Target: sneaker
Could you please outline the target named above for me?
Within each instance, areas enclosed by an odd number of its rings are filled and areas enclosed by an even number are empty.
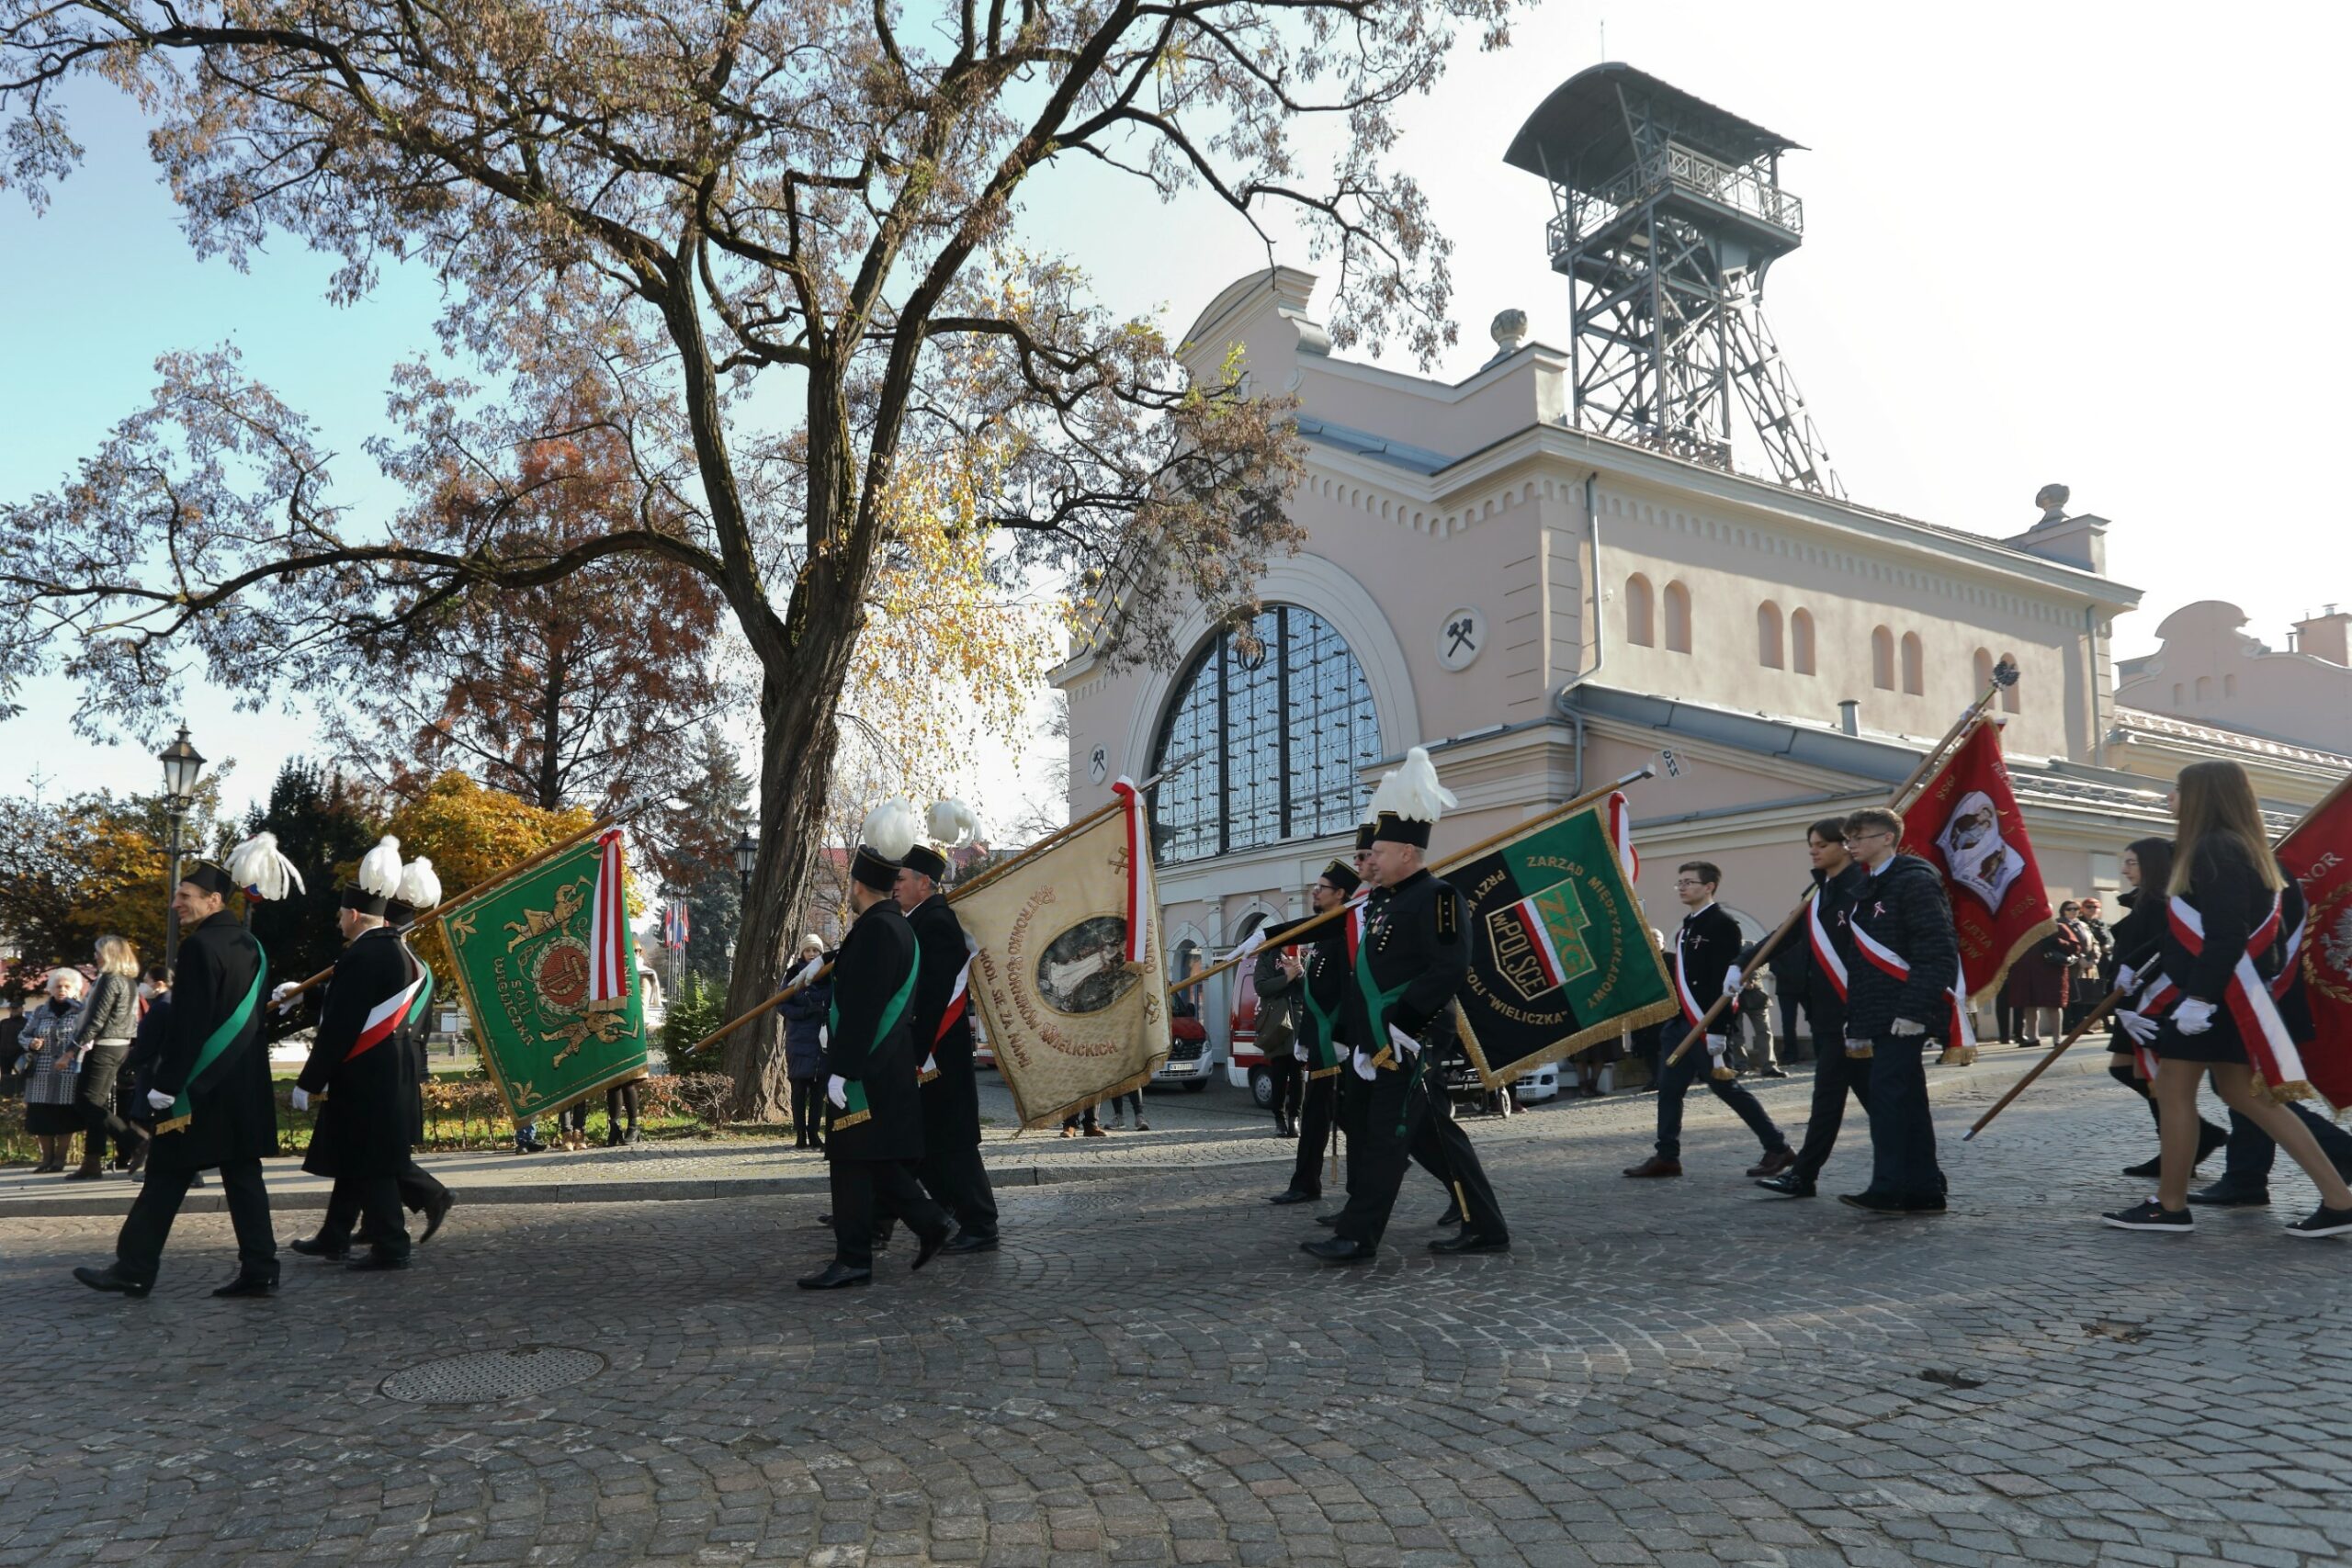
[[[2152,1199],[2132,1208],[2102,1214],[2103,1223],[2116,1228],[2165,1234],[2186,1235],[2193,1233],[2195,1223],[2194,1214],[2188,1208],[2176,1212],[2166,1212],[2156,1200]],[[2347,1228],[2352,1228],[2352,1216],[2346,1216]]]
[[[2352,1233],[2352,1209],[2335,1209],[2323,1204],[2309,1216],[2284,1227],[2288,1235],[2299,1238],[2322,1238]]]
[[[1149,1131],[1148,1123],[1138,1116],[1135,1122],[1134,1130],[1139,1132]]]

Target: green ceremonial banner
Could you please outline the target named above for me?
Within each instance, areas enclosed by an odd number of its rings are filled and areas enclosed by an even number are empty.
[[[1460,994],[1464,1046],[1487,1088],[1677,1012],[1679,1007],[1643,910],[1609,834],[1603,805],[1544,825],[1444,874],[1467,901],[1473,948],[1471,972]]]
[[[590,1005],[592,908],[602,857],[599,844],[594,840],[464,902],[439,919],[485,1063],[517,1120],[530,1120],[613,1084],[645,1076],[647,1035],[635,962],[625,964],[625,995],[601,1007]]]

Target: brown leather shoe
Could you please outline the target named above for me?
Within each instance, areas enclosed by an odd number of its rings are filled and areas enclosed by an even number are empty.
[[[1638,1166],[1625,1168],[1622,1174],[1626,1177],[1638,1179],[1680,1177],[1683,1173],[1679,1161],[1654,1156]]]
[[[1792,1149],[1785,1146],[1767,1154],[1758,1164],[1749,1168],[1746,1173],[1750,1179],[1760,1179],[1777,1175],[1793,1166],[1797,1156]]]

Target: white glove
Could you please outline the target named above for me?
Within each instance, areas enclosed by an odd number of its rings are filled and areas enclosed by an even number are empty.
[[[1302,1043],[1294,1046],[1292,1055],[1296,1061],[1306,1064],[1309,1059],[1309,1055]]]
[[[2127,964],[2120,967],[2116,978],[2116,988],[2128,993],[2132,991],[2138,976],[2136,970],[2132,966]]]
[[[794,987],[804,987],[813,982],[823,967],[825,960],[820,956],[812,959],[802,969],[791,983]]]
[[[1366,1081],[1372,1081],[1377,1078],[1378,1069],[1374,1066],[1372,1056],[1361,1049],[1354,1051],[1351,1066],[1358,1077]]]
[[[1247,936],[1227,957],[1226,962],[1233,962],[1245,958],[1260,950],[1266,942],[1266,929],[1262,926]]]
[[[1741,967],[1735,964],[1726,971],[1724,987],[1724,994],[1728,997],[1736,995],[1743,988],[1743,976]]]
[[[289,1107],[297,1111],[308,1109],[310,1102],[310,1097],[307,1091],[298,1085],[289,1092]]]
[[[2143,1045],[2153,1041],[2159,1029],[2158,1021],[2137,1011],[2126,1010],[2120,1010],[2114,1015],[2120,1026],[2129,1038]]]
[[[290,1005],[288,999],[297,989],[297,986],[290,982],[285,982],[274,987],[271,996],[271,1002],[274,1009],[282,1012],[288,1010]]]
[[[827,1098],[836,1110],[846,1110],[846,1079],[837,1075],[829,1077],[827,1087]]]
[[[1907,1019],[1896,1018],[1890,1025],[1890,1033],[1897,1037],[1917,1037],[1928,1033],[1926,1025]]]
[[[2210,1031],[2216,1010],[2214,1003],[2192,997],[2184,998],[2176,1008],[2173,1016],[2178,1032],[2186,1036],[2199,1035]]]
[[[1704,1043],[1711,1057],[1720,1061],[1728,1049],[1728,1036],[1721,1034],[1710,1034],[1704,1037]]]
[[[165,1111],[170,1109],[175,1101],[175,1096],[157,1090],[150,1089],[145,1097],[151,1108],[157,1111]]]
[[[1392,1044],[1403,1056],[1417,1056],[1422,1047],[1422,1042],[1391,1023],[1387,1029]]]

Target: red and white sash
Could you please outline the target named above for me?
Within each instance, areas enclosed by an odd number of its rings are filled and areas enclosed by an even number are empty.
[[[2301,954],[2309,929],[2310,912],[2306,907],[2293,931],[2288,934],[2283,951],[2283,960],[2278,975],[2270,981],[2269,989],[2274,998],[2283,999],[2299,977]]]
[[[967,931],[965,938],[967,950],[966,964],[959,970],[933,1040],[927,1043],[926,1056],[919,1074],[919,1082],[927,1083],[940,1076],[935,1055],[936,1045],[967,1013],[969,1002],[968,981],[973,958],[977,953],[977,946]]]
[[[1841,1004],[1848,998],[1849,978],[1846,965],[1830,937],[1821,912],[1825,896],[1817,892],[1808,906],[1808,935],[1814,960],[1828,979]]]
[[[2296,1046],[2279,1015],[2271,991],[2259,976],[2252,961],[2278,938],[2280,922],[2280,901],[2275,894],[2269,913],[2251,935],[2233,968],[2223,1001],[2233,1018],[2254,1069],[2276,1100],[2301,1098],[2309,1092],[2308,1078]],[[2169,902],[2168,918],[2172,932],[2192,954],[2202,954],[2204,932],[2200,913],[2183,897],[2174,896]]]
[[[1849,924],[1862,957],[1884,974],[1907,983],[1912,969],[1908,960],[1871,935],[1858,920]],[[1947,1045],[1954,1049],[1972,1047],[1976,1043],[1967,1005],[1957,982],[1944,992],[1947,1010],[1945,1037]]]
[[[1607,818],[1611,840],[1618,853],[1629,883],[1638,882],[1639,856],[1632,840],[1629,807],[1623,791],[1611,794],[1607,802]]]
[[[1124,912],[1126,928],[1125,960],[1132,965],[1145,963],[1150,908],[1148,865],[1149,833],[1145,799],[1130,779],[1123,775],[1114,783],[1114,791],[1122,805],[1126,847],[1126,883]]]
[[[1687,1028],[1697,1029],[1704,1018],[1705,1010],[1698,1005],[1687,979],[1688,960],[1685,949],[1686,930],[1678,932],[1674,976],[1678,999]]]
[[[414,972],[407,987],[371,1010],[352,1046],[344,1059],[345,1063],[353,1061],[391,1035],[403,1020],[424,982],[425,975],[421,965],[410,957],[409,962]]]

